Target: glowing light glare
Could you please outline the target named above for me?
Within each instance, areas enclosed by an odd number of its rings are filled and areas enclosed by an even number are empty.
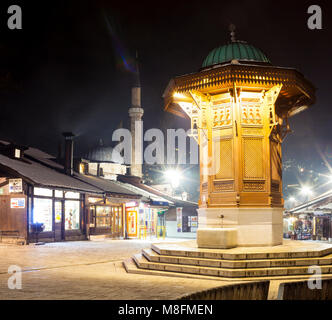
[[[179,187],[180,181],[182,177],[181,173],[177,170],[169,169],[171,170],[168,170],[164,173],[165,177],[171,184],[173,188]]]
[[[290,217],[289,220],[291,224],[292,222],[292,224],[297,220],[299,220],[295,217]]]
[[[311,195],[312,193],[312,191],[310,187],[308,186],[302,186],[301,191],[302,194],[305,195]]]
[[[174,92],[173,95],[174,98],[184,98],[184,95],[178,92]]]
[[[294,197],[290,197],[289,200],[291,202],[296,202],[296,199]]]

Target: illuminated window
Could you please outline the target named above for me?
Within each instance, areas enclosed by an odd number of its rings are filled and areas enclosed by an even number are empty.
[[[80,193],[74,192],[65,192],[65,198],[75,199],[79,199],[80,197]]]
[[[110,228],[111,226],[111,207],[107,206],[96,206],[96,227],[106,227]]]
[[[45,196],[53,197],[52,196],[52,190],[50,189],[45,188],[41,188],[35,187],[34,190],[34,195]]]
[[[76,230],[80,229],[80,201],[76,201],[66,200],[65,203],[65,229],[68,230]]]
[[[43,223],[45,227],[43,231],[52,231],[52,200],[50,199],[34,198],[33,217],[33,223]]]
[[[85,165],[82,163],[80,163],[79,168],[79,173],[84,174],[85,172]]]
[[[17,149],[15,149],[15,158],[20,158],[21,156],[21,150]]]
[[[55,197],[62,198],[63,198],[63,191],[59,190],[55,190]]]

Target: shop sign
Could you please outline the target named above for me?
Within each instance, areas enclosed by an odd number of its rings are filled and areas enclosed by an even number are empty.
[[[128,236],[136,236],[137,234],[137,211],[133,210],[127,212],[127,228]]]
[[[9,179],[9,193],[21,193],[23,191],[22,188],[22,179]]]
[[[151,200],[150,203],[150,205],[158,206],[162,206],[166,207],[169,206],[169,203],[164,201],[155,201]]]
[[[177,232],[182,232],[182,207],[178,207],[176,208],[177,224]]]
[[[138,203],[134,201],[130,202],[125,203],[125,207],[137,207],[138,205]]]
[[[95,203],[103,201],[103,198],[99,198],[89,197],[88,199],[89,203]]]
[[[25,208],[25,198],[11,198],[10,207],[13,208]]]

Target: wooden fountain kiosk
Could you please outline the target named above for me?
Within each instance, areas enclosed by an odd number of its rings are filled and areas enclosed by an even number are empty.
[[[232,32],[232,41],[211,51],[204,61],[202,67],[198,72],[176,77],[170,81],[163,95],[165,110],[182,117],[188,117],[191,122],[192,135],[198,142],[200,149],[200,196],[198,213],[199,221],[199,229],[197,235],[198,246],[208,248],[228,248],[238,246],[270,246],[282,244],[283,212],[282,179],[282,161],[281,144],[290,131],[288,119],[312,105],[315,100],[315,88],[301,73],[292,68],[274,66],[261,50],[242,41],[236,41]]]
[[[274,66],[262,51],[244,42],[235,40],[232,32],[232,41],[211,51],[204,61],[202,67],[198,72],[176,77],[170,81],[164,93],[165,110],[182,117],[188,117],[191,122],[192,135],[198,142],[200,149],[200,196],[198,213],[199,227],[196,240],[174,242],[156,243],[123,262],[127,272],[133,273],[229,281],[285,279],[307,279],[312,277],[313,269],[318,270],[323,278],[331,278],[332,268],[332,245],[326,243],[286,240],[282,239],[283,213],[281,144],[290,130],[288,119],[312,105],[315,100],[315,88],[301,73],[292,68]]]

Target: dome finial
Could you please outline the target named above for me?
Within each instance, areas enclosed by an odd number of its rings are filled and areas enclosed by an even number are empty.
[[[231,42],[235,42],[236,40],[235,36],[235,32],[236,26],[234,24],[230,24],[229,27],[229,29],[231,37]]]

